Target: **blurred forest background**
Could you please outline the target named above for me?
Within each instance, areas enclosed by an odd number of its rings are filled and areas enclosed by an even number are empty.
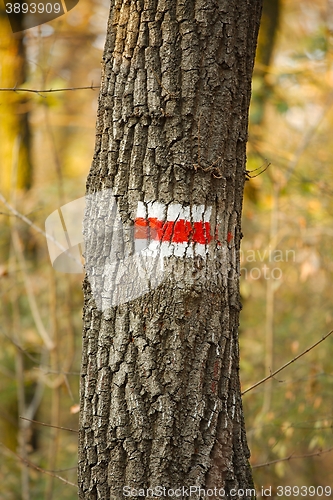
[[[333,227],[333,141],[333,0],[265,0],[253,86],[248,149],[248,168],[253,178],[247,181],[244,200],[241,291],[243,306],[240,328],[242,386],[244,391],[319,340],[332,329]],[[0,442],[0,498],[4,500],[74,500],[76,477],[82,294],[81,287],[82,275],[57,273],[51,266],[44,237],[0,202]],[[106,0],[80,0],[78,6],[64,16],[47,24],[13,35],[0,3],[0,191],[10,205],[43,230],[46,217],[60,206],[83,195],[94,147],[98,90],[86,89],[47,93],[2,91],[7,88],[46,89],[98,86],[109,4]],[[258,490],[272,486],[272,498],[276,497],[276,485],[333,486],[333,391],[332,336],[278,374],[244,395],[244,407],[255,482]]]

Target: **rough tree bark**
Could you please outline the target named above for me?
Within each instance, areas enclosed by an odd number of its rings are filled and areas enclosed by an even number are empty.
[[[101,311],[93,296],[89,280],[84,281],[84,318],[79,447],[79,499],[120,499],[126,496],[124,486],[138,490],[150,487],[176,488],[194,486],[225,490],[224,497],[215,492],[212,498],[253,498],[253,491],[233,494],[233,490],[253,488],[242,409],[239,376],[238,324],[241,306],[239,295],[239,249],[241,237],[241,211],[246,168],[246,147],[251,81],[261,8],[261,0],[112,0],[102,70],[102,82],[99,100],[95,154],[87,182],[87,194],[112,188],[124,229],[132,227],[141,201],[148,215],[151,206],[166,207],[162,221],[178,210],[171,220],[185,219],[190,228],[186,244],[173,246],[174,254],[164,257],[165,278],[159,286],[134,300]],[[108,253],[107,230],[105,234],[86,245],[86,259]],[[206,231],[200,254],[195,238],[194,213],[198,214]],[[85,232],[91,231],[104,218],[91,207]],[[104,209],[105,226],[111,223],[108,211]],[[191,498],[204,498],[203,492],[193,493]]]

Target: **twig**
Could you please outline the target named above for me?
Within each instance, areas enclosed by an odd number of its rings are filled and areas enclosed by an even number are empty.
[[[66,91],[85,90],[89,90],[87,89],[93,90],[101,88],[98,86],[90,85],[92,86],[76,87],[63,88],[51,89],[42,89],[40,90],[36,89],[16,88],[18,87],[8,88],[0,88],[0,92],[19,92],[17,91],[26,92],[39,94],[44,93],[49,93]]]
[[[287,367],[293,363],[301,357],[310,351],[318,345],[329,337],[333,332],[333,330],[329,332],[323,337],[304,351],[291,360],[289,361],[278,369],[255,384],[251,386],[241,393],[243,395],[262,384],[263,383],[272,378]]]
[[[251,174],[252,173],[262,169],[263,168],[265,164],[264,164],[259,167],[255,169],[249,170],[247,170],[247,173]],[[271,163],[265,158],[266,168],[268,168],[268,167]]]
[[[333,93],[331,92],[328,96],[326,103],[323,107],[317,119],[313,125],[308,128],[304,133],[299,145],[294,154],[294,158],[289,163],[289,175],[286,180],[287,183],[293,172],[296,168],[302,155],[309,145],[311,141],[315,135],[318,131],[320,125],[333,103]]]
[[[52,369],[48,366],[43,366],[39,367],[32,367],[36,370],[42,370],[45,375],[50,374],[54,374],[71,375],[79,376],[80,374],[80,372],[70,371],[58,370],[54,370]]]
[[[36,423],[40,425],[49,427],[56,428],[62,430],[66,430],[71,432],[78,433],[78,431],[77,430],[65,427],[57,426],[41,422],[36,420],[30,419],[20,416],[19,418],[23,420],[26,420],[30,422]]]
[[[77,470],[77,467],[79,466],[75,466],[71,467],[62,469],[52,470],[54,471],[47,470],[47,472],[57,473],[61,472],[65,472],[73,470]]]
[[[269,167],[271,164],[272,163],[268,162],[264,169],[257,174],[255,175],[249,175],[253,172],[257,171],[263,167],[263,166],[260,167],[256,169],[252,170],[246,170],[245,174],[246,176],[246,180],[249,180],[255,178],[260,175],[264,173]]]
[[[39,363],[39,360],[33,356],[26,350],[22,348],[20,344],[13,339],[8,335],[5,332],[0,325],[0,331],[15,347],[32,361],[35,363]]]
[[[27,459],[23,458],[22,457],[11,450],[6,446],[2,443],[0,441],[0,445],[4,447],[6,451],[13,455],[28,466],[43,473],[54,477],[69,485],[73,486],[77,489],[77,485],[69,481],[64,478],[53,473],[45,470],[39,467]]]
[[[64,376],[66,379],[68,375],[72,375],[79,376],[81,372],[70,371],[56,370],[52,370],[49,366],[41,364],[41,365],[37,367],[33,367],[33,369],[42,371],[46,375],[50,373],[53,374],[60,374]],[[39,364],[41,360],[39,360],[30,354],[27,350],[22,348],[20,344],[14,340],[8,335],[5,333],[0,324],[0,331],[15,347],[32,361],[35,363]]]
[[[318,451],[313,453],[300,455],[296,455],[292,454],[287,457],[260,464],[254,465],[253,464],[252,469],[268,466],[281,462],[286,461],[293,460],[291,459],[307,458],[317,456],[319,456],[325,453],[331,452],[333,449],[333,447],[327,449]]]
[[[8,203],[4,196],[0,193],[0,200],[12,213],[14,215],[23,221],[31,227],[36,231],[41,234],[45,237],[49,239],[58,246],[61,250],[66,251],[65,247],[64,247],[54,239],[51,235],[47,235],[47,233],[46,233],[37,226],[29,219],[27,217],[20,213],[13,207]]]
[[[28,301],[32,315],[38,332],[40,336],[44,342],[46,347],[51,350],[55,347],[54,343],[46,330],[41,317],[38,307],[33,289],[26,269],[26,265],[21,242],[17,231],[13,229],[12,232],[12,239],[14,248],[19,264],[23,278],[26,290]]]
[[[39,407],[41,403],[44,391],[44,386],[45,386],[44,382],[40,377],[37,382],[33,397],[30,402],[29,405],[26,405],[25,413],[25,417],[24,418],[29,422],[22,422],[27,428],[30,426],[29,421],[31,419],[35,416]],[[42,353],[43,358],[48,356],[47,350]]]
[[[54,243],[58,248],[64,252],[77,263],[82,267],[82,263],[71,254],[71,252],[58,242],[54,237],[47,233],[42,230],[29,219],[25,216],[19,212],[11,205],[7,201],[4,196],[0,192],[0,201],[17,217],[23,221],[37,232]]]

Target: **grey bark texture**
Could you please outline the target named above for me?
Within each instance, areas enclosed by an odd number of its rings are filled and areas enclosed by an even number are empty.
[[[183,207],[210,207],[212,240],[206,247],[205,256],[171,256],[164,258],[165,277],[160,285],[134,300],[101,310],[93,295],[88,277],[84,283],[84,315],[79,446],[79,499],[125,499],[123,486],[137,490],[159,486],[167,488],[195,487],[225,489],[225,496],[214,494],[211,498],[253,498],[252,492],[232,494],[232,490],[253,488],[242,408],[239,375],[238,325],[241,306],[239,295],[239,249],[241,237],[241,213],[246,164],[246,145],[252,71],[261,10],[261,0],[112,0],[102,67],[102,79],[98,110],[95,154],[87,182],[87,194],[112,189],[123,226],[124,245],[133,244],[125,233],[133,227],[138,204],[158,201],[166,206],[176,203]],[[90,237],[85,257],[96,261],[110,250],[106,229],[111,222],[107,208],[96,213],[92,206],[86,216],[86,232],[92,234],[97,226],[100,237]],[[201,491],[190,498],[205,498]]]

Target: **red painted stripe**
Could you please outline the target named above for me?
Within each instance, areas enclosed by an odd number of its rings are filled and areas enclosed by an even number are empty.
[[[149,232],[148,229],[148,222],[146,219],[142,218],[137,218],[135,219],[134,228],[134,235],[135,239],[148,239]]]
[[[227,235],[227,242],[230,243],[233,238],[233,236],[231,232],[228,232]]]
[[[160,241],[166,241],[176,243],[182,243],[189,242],[207,244],[212,241],[212,236],[210,232],[210,222],[196,222],[192,223],[183,219],[175,221],[161,221],[155,218],[150,218],[146,219],[142,218],[135,218],[135,239],[148,239]]]
[[[210,243],[212,240],[212,236],[210,230],[210,223],[208,222],[194,222],[194,228],[193,241],[204,244]]]

